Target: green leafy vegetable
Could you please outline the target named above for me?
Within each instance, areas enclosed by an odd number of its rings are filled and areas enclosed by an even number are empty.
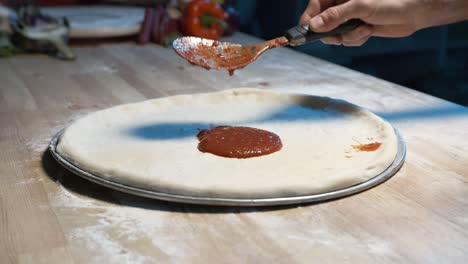
[[[13,45],[10,40],[10,35],[6,33],[2,32],[0,32],[0,57],[3,58],[12,56],[23,53],[23,50]]]

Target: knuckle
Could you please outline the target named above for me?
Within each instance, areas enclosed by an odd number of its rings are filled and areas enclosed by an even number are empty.
[[[335,45],[339,45],[341,42],[341,40],[339,38],[335,37],[325,37],[327,38],[322,38],[321,40],[323,43]]]
[[[343,42],[343,38],[342,34],[338,34],[340,35],[335,35],[334,38],[335,39],[337,43],[342,43]]]
[[[355,10],[360,14],[361,18],[369,17],[370,16],[377,11],[377,5],[375,0],[356,0],[355,5]]]
[[[358,9],[364,9],[368,7],[369,3],[368,1],[364,0],[355,0],[354,3],[354,4],[357,10]]]
[[[370,7],[373,5],[371,4],[375,1],[365,0],[355,0],[355,5],[357,9],[364,10],[370,10]]]
[[[360,31],[357,29],[346,33],[342,35],[343,41],[351,42],[355,40],[360,38]]]
[[[361,46],[365,44],[369,39],[370,38],[367,38],[363,39],[357,42],[357,46]]]
[[[365,26],[361,26],[361,27],[346,33],[341,36],[343,36],[343,40],[350,42],[352,41],[356,41],[364,38],[368,38],[372,33],[371,28]]]
[[[350,33],[343,34],[342,38],[344,42],[353,42],[351,41],[355,40],[355,38],[351,32],[348,32]]]
[[[332,8],[328,8],[323,14],[323,19],[325,23],[331,23],[340,19],[341,13],[338,8],[334,7],[330,7]]]

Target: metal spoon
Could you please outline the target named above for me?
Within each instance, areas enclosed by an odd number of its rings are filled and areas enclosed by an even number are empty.
[[[357,19],[353,19],[346,22],[329,32],[318,33],[310,30],[308,25],[300,25],[290,29],[286,32],[284,36],[271,40],[253,45],[243,45],[226,42],[222,42],[190,36],[178,38],[173,43],[174,50],[182,57],[192,64],[198,65],[207,69],[221,69],[228,70],[232,76],[234,70],[242,68],[254,61],[267,50],[281,46],[289,45],[294,46],[302,45],[326,37],[332,36],[350,31],[365,23],[361,20]]]

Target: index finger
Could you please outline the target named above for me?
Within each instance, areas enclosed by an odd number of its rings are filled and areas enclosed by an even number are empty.
[[[304,12],[299,21],[299,24],[308,24],[309,20],[334,4],[336,2],[333,0],[310,0]]]

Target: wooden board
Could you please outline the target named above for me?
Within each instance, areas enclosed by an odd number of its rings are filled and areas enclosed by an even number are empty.
[[[0,263],[290,263],[333,262],[370,263],[466,263],[468,259],[468,113],[467,108],[362,74],[283,48],[273,50],[262,56],[259,61],[230,77],[226,72],[206,71],[187,64],[171,50],[153,45],[137,46],[131,43],[75,48],[79,60],[72,62],[59,61],[43,56],[25,56],[0,60]],[[212,91],[237,87],[252,87],[299,92],[340,98],[368,108],[386,118],[403,134],[408,146],[407,161],[398,174],[380,186],[354,196],[329,202],[310,205],[268,208],[222,208],[184,205],[141,198],[106,189],[75,176],[59,166],[45,150],[50,139],[59,129],[87,113],[119,104],[176,94]],[[253,44],[257,39],[238,33],[231,40]]]

